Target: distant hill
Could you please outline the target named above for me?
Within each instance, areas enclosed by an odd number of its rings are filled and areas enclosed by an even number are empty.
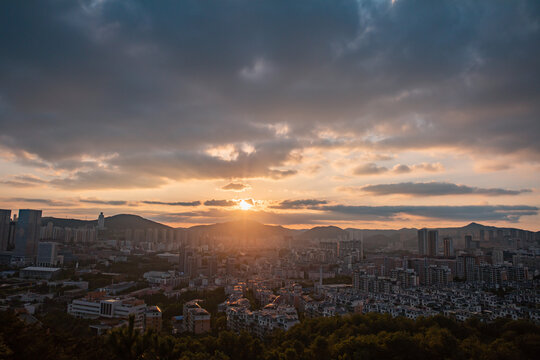
[[[319,240],[328,239],[336,239],[341,238],[346,239],[349,234],[347,231],[335,226],[318,226],[311,229],[305,231],[296,237],[302,240],[310,240],[321,239]]]
[[[109,230],[137,229],[160,228],[170,229],[171,227],[160,223],[149,220],[137,215],[125,214],[119,214],[105,218],[105,227]],[[68,219],[49,217],[42,217],[42,225],[46,225],[48,222],[52,222],[54,226],[75,228],[86,227],[93,227],[97,225],[97,220],[92,220],[88,221],[76,219]]]
[[[265,225],[254,221],[246,220],[240,220],[215,224],[209,225],[200,225],[191,227],[187,229],[190,233],[198,235],[217,236],[237,236],[242,237],[265,238],[277,236],[281,237],[286,236],[292,236],[296,234],[297,230],[290,229],[279,226]]]
[[[171,229],[171,227],[136,215],[125,214],[117,215],[105,218],[105,226],[113,228],[120,228],[124,229],[126,228],[139,229],[156,228],[160,228]]]
[[[41,222],[42,226],[46,226],[50,222],[52,222],[54,227],[70,228],[93,227],[97,225],[97,220],[91,221],[76,219],[59,218],[51,217],[42,217]]]
[[[353,233],[356,239],[362,237],[364,241],[364,245],[366,249],[374,249],[387,246],[393,243],[402,243],[407,248],[416,248],[417,239],[417,228],[404,228],[396,230],[388,229],[364,229],[348,228],[344,230],[335,226],[319,226],[306,230],[296,237],[300,241],[332,240],[345,239],[349,239],[349,234]],[[464,235],[471,234],[478,234],[480,230],[486,231],[486,238],[488,230],[512,230],[523,231],[520,229],[514,228],[487,226],[473,222],[464,226],[458,227],[438,228],[440,237],[449,236],[454,237],[455,244],[461,244]],[[540,236],[536,235],[537,240]]]
[[[366,249],[374,249],[392,244],[397,242],[402,243],[405,247],[416,248],[416,228],[406,228],[394,230],[384,229],[358,229],[352,228],[342,229],[336,226],[318,226],[305,230],[299,230],[291,229],[280,226],[266,225],[250,220],[239,220],[208,225],[200,225],[187,228],[179,228],[175,230],[189,233],[196,236],[254,238],[260,239],[287,236],[292,236],[299,242],[310,242],[318,240],[326,240],[349,239],[350,233],[354,233],[355,238],[363,237]],[[114,235],[126,229],[172,229],[168,226],[136,215],[126,214],[120,214],[104,218],[107,233]],[[477,233],[481,230],[493,230],[502,229],[521,230],[513,228],[502,228],[484,225],[472,222],[464,227],[438,228],[440,236],[453,236],[457,243],[463,240],[463,235]],[[93,227],[97,226],[97,220],[86,220],[49,217],[42,217],[42,225],[52,222],[54,226],[74,228]],[[536,234],[536,238],[540,238],[540,232]]]
[[[483,225],[478,223],[472,222],[462,228],[465,229],[476,229],[485,228],[487,227]]]

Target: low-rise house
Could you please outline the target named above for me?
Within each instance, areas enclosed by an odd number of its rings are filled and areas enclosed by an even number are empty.
[[[196,334],[200,334],[208,332],[211,330],[211,316],[209,312],[200,306],[201,300],[193,300],[184,304],[183,309],[183,318],[186,331],[191,332]]]

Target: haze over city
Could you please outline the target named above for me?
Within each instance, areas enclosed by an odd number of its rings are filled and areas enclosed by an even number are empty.
[[[216,1],[155,2],[95,0],[71,1],[3,2],[0,13],[1,44],[0,71],[0,202],[5,209],[40,208],[45,216],[93,219],[102,211],[107,215],[131,213],[173,226],[217,223],[239,218],[298,228],[329,224],[362,228],[390,228],[436,226],[462,226],[472,221],[539,231],[540,167],[539,5],[536,1],[311,1],[307,7],[302,2]]]
[[[0,360],[175,360],[538,359],[540,339],[540,0],[1,0],[0,5]]]

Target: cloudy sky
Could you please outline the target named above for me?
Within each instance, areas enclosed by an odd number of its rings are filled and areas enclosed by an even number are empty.
[[[130,212],[178,226],[226,221],[241,216],[269,223],[298,227],[319,224],[373,228],[462,225],[471,221],[540,231],[540,2],[535,0],[435,1],[390,0],[278,1],[221,1],[54,0],[48,1],[1,1],[0,14],[0,209],[41,208],[45,215],[94,219],[101,210],[107,215]]]

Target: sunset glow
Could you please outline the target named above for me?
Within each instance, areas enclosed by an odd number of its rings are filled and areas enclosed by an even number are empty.
[[[250,210],[253,206],[253,205],[249,203],[245,200],[241,200],[238,205],[241,210]]]
[[[460,226],[471,221],[497,226],[516,225],[538,231],[540,204],[539,89],[538,45],[540,38],[534,7],[528,2],[473,2],[465,7],[456,2],[428,2],[422,6],[409,1],[378,1],[309,2],[297,6],[284,2],[270,12],[256,0],[229,7],[211,2],[159,3],[103,1],[36,4],[27,12],[24,6],[7,11],[2,48],[0,98],[0,203],[5,209],[40,208],[46,216],[94,218],[102,211],[107,215],[131,213],[178,227],[234,220],[237,210],[251,210],[248,215],[257,221],[300,228],[324,224],[370,228],[437,226]],[[507,31],[505,36],[494,36],[493,28]],[[258,200],[255,208],[247,201],[239,198]]]
[[[0,353],[11,359],[299,359],[533,359],[540,348],[540,52],[540,0],[160,0],[4,0],[0,4],[0,172]]]

